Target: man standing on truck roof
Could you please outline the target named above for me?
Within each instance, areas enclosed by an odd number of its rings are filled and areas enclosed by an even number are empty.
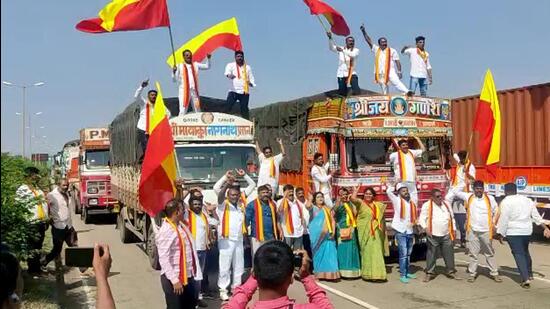
[[[235,186],[230,186],[227,191],[227,199],[220,203],[216,211],[220,221],[218,225],[219,270],[218,285],[220,292],[220,299],[224,301],[229,300],[228,292],[228,288],[231,282],[232,291],[241,284],[242,276],[244,270],[244,258],[243,235],[247,234],[245,223],[245,211],[239,200],[240,196],[240,188]],[[220,192],[219,196],[226,196],[225,192]],[[232,278],[230,277],[232,268]]]
[[[457,192],[471,192],[470,183],[475,180],[476,170],[474,165],[469,161],[467,151],[462,150],[452,156],[458,162],[453,176],[451,180],[450,188],[445,198],[448,203],[453,205],[453,210],[455,214],[455,218],[457,222],[457,226],[460,231],[461,237],[461,246],[465,248],[466,238],[465,228],[466,218],[466,210],[463,201],[459,199],[459,203],[454,203]]]
[[[281,138],[277,138],[276,140],[280,147],[281,151],[278,155],[273,156],[273,151],[271,147],[267,146],[262,149],[260,147],[258,141],[256,141],[256,149],[258,156],[260,166],[257,185],[260,186],[266,184],[270,185],[274,196],[277,194],[279,177],[280,165],[283,159],[286,154]]]
[[[173,67],[173,73],[172,75],[173,81],[179,84],[178,94],[179,102],[179,115],[185,115],[190,107],[196,112],[201,112],[199,89],[198,70],[208,70],[210,67],[210,60],[211,56],[209,53],[205,63],[193,62],[193,53],[189,50],[183,50],[183,56],[184,62]]]
[[[338,90],[338,94],[342,96],[347,96],[348,92],[348,85],[350,85],[352,90],[352,94],[356,95],[360,94],[360,88],[358,84],[358,77],[355,70],[359,53],[359,49],[355,47],[355,39],[351,36],[346,37],[346,46],[344,47],[336,45],[332,37],[332,32],[326,32],[329,39],[329,49],[334,52],[338,53],[338,67],[337,72]]]
[[[140,112],[138,121],[137,125],[138,133],[138,142],[142,148],[144,155],[148,141],[150,126],[150,119],[154,112],[154,107],[156,100],[157,94],[157,90],[152,89],[147,92],[147,98],[144,98],[142,95],[143,90],[149,85],[149,79],[143,81],[139,87],[136,90],[134,97],[140,104]],[[166,115],[169,119],[171,116],[170,111],[166,108]]]
[[[328,207],[333,208],[332,191],[330,181],[333,175],[328,172],[329,168],[329,162],[324,163],[323,154],[319,153],[315,153],[314,158],[313,164],[311,171],[311,176],[313,183],[314,188],[314,192],[319,192],[323,193],[325,199],[325,203]]]
[[[391,82],[398,90],[407,95],[412,95],[408,88],[401,82],[402,74],[402,69],[398,54],[396,50],[388,46],[388,42],[385,37],[381,37],[377,40],[379,45],[374,44],[371,38],[367,33],[364,25],[361,25],[360,29],[365,39],[375,56],[375,66],[374,71],[375,83],[379,84],[383,93],[384,94],[388,94],[388,82]]]
[[[239,50],[235,52],[235,62],[227,63],[225,70],[225,76],[231,80],[232,80],[232,90],[229,91],[226,102],[226,107],[225,112],[228,113],[233,109],[234,104],[238,102],[240,107],[240,113],[243,118],[249,119],[249,99],[250,87],[256,87],[254,76],[250,66],[244,62],[244,51]]]
[[[390,164],[392,163],[396,182],[402,184],[407,187],[412,200],[416,203],[418,203],[418,194],[416,184],[416,176],[417,178],[415,158],[420,157],[425,150],[425,146],[419,138],[415,136],[413,136],[421,149],[409,149],[409,143],[407,139],[401,139],[398,143],[398,150],[389,155]]]
[[[294,194],[294,187],[288,183],[283,189],[283,198],[277,202],[277,209],[279,216],[279,221],[281,225],[281,229],[283,230],[284,242],[290,246],[294,250],[303,250],[303,238],[302,240],[305,225],[303,212],[299,204],[296,202]]]
[[[416,88],[419,87],[420,95],[424,97],[427,96],[428,85],[432,85],[432,68],[429,59],[429,53],[425,49],[425,37],[421,36],[415,37],[416,47],[404,46],[400,52],[409,56],[411,62],[410,73],[410,82],[409,87],[414,94],[416,92]]]
[[[252,255],[253,257],[256,251],[264,242],[278,238],[280,231],[277,218],[277,207],[271,198],[271,193],[266,185],[264,185],[257,188],[258,197],[247,204],[246,208],[245,225],[250,227],[250,233],[252,249]]]
[[[427,250],[425,275],[424,282],[428,282],[435,277],[435,268],[438,255],[438,251],[440,251],[445,263],[446,269],[445,275],[452,279],[457,279],[456,274],[453,242],[455,237],[456,225],[452,210],[450,204],[443,200],[443,196],[441,190],[437,189],[433,189],[431,193],[431,199],[424,203],[422,207],[419,219],[420,226],[426,231],[427,237]]]
[[[397,241],[398,247],[399,261],[400,281],[403,283],[408,283],[410,279],[415,279],[417,275],[409,273],[410,259],[413,247],[413,226],[417,224],[417,208],[416,203],[412,199],[407,186],[402,183],[398,183],[396,187],[395,186],[398,195],[394,194],[394,183],[390,184],[384,184],[388,187],[386,192],[388,197],[392,203],[394,211],[394,215],[392,221],[392,228],[396,231],[395,238]]]
[[[467,214],[466,225],[467,243],[466,243],[470,260],[468,268],[470,275],[468,282],[473,283],[477,277],[478,257],[479,253],[483,254],[487,261],[492,279],[497,282],[502,282],[498,272],[498,267],[495,256],[495,251],[492,245],[493,234],[494,230],[495,218],[498,210],[498,206],[494,197],[484,193],[484,183],[478,179],[473,185],[474,193],[457,192],[456,196],[464,201],[466,205]]]

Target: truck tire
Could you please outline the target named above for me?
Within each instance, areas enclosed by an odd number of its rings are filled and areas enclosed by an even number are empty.
[[[155,234],[153,230],[152,224],[150,224],[147,233],[146,250],[149,260],[151,267],[155,270],[160,270],[160,264],[155,239]]]
[[[86,224],[90,224],[91,222],[90,213],[89,215],[88,209],[89,208],[85,207],[81,209],[81,215],[82,221]]]
[[[74,197],[72,197],[73,201],[74,208],[75,210],[75,214],[81,214],[82,212],[82,205],[80,204],[80,200]]]
[[[134,235],[125,225],[124,219],[123,217],[123,213],[126,212],[126,208],[122,208],[117,218],[117,226],[119,230],[119,232],[120,238],[122,243],[130,243],[134,241]]]

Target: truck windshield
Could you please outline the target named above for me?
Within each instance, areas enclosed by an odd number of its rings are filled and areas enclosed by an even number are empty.
[[[389,159],[389,154],[388,150],[392,141],[388,138],[373,139],[348,139],[346,142],[346,152],[348,168],[351,172],[362,172],[366,171],[377,172],[388,172],[392,169]],[[421,158],[417,159],[417,164],[421,164],[423,168],[432,170],[441,168],[441,149],[442,143],[440,139],[436,138],[421,138],[426,148]],[[411,149],[419,148],[411,142]]]
[[[91,169],[100,169],[108,167],[109,161],[109,151],[108,149],[105,149],[101,150],[92,150],[86,151],[85,156],[85,158],[86,168]]]
[[[191,180],[198,180],[211,182],[215,182],[225,174],[227,170],[234,169],[244,169],[250,177],[257,177],[257,165],[255,148],[244,146],[225,146],[189,147],[185,146],[176,148],[177,158],[182,179]]]

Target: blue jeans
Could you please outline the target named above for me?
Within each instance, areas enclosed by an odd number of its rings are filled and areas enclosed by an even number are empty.
[[[207,272],[206,268],[207,254],[207,250],[197,250],[198,263],[201,269],[203,276],[204,283],[205,282],[207,282]],[[205,287],[202,280],[196,282],[196,289],[197,297],[201,292],[205,292],[209,291],[207,286]]]
[[[405,277],[408,273],[410,262],[410,257],[412,252],[413,246],[413,240],[414,234],[409,234],[397,232],[395,236],[397,240],[398,245],[399,261],[399,268],[401,277]]]
[[[419,85],[420,95],[424,97],[427,95],[427,91],[428,85],[427,78],[418,78],[410,76],[410,84],[409,89],[414,93],[416,93],[416,89]]]
[[[529,234],[524,236],[507,236],[507,241],[510,247],[523,282],[527,281],[531,277],[533,276],[532,269],[532,260],[528,249],[529,243],[531,237]]]

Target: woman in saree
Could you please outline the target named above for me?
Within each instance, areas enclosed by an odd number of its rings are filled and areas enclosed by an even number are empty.
[[[389,246],[387,237],[385,233],[386,229],[384,217],[385,208],[385,204],[375,200],[376,193],[373,188],[369,187],[365,191],[363,200],[357,198],[358,188],[356,186],[351,199],[358,209],[357,226],[361,258],[361,276],[363,280],[372,281],[387,281],[387,275],[385,266],[384,257],[389,255]]]
[[[337,248],[338,254],[338,263],[340,271],[340,275],[344,278],[352,279],[359,278],[361,274],[359,250],[357,236],[356,225],[356,209],[354,204],[350,200],[350,191],[346,188],[341,188],[339,191],[339,197],[336,202],[333,210],[337,228],[337,238],[338,244]]]
[[[335,241],[335,227],[334,220],[331,214],[331,210],[325,205],[324,194],[320,192],[316,192],[313,196],[313,201],[312,214],[309,225],[309,230],[313,256],[314,275],[317,279],[324,280],[338,280],[340,276],[338,268],[336,242]]]

